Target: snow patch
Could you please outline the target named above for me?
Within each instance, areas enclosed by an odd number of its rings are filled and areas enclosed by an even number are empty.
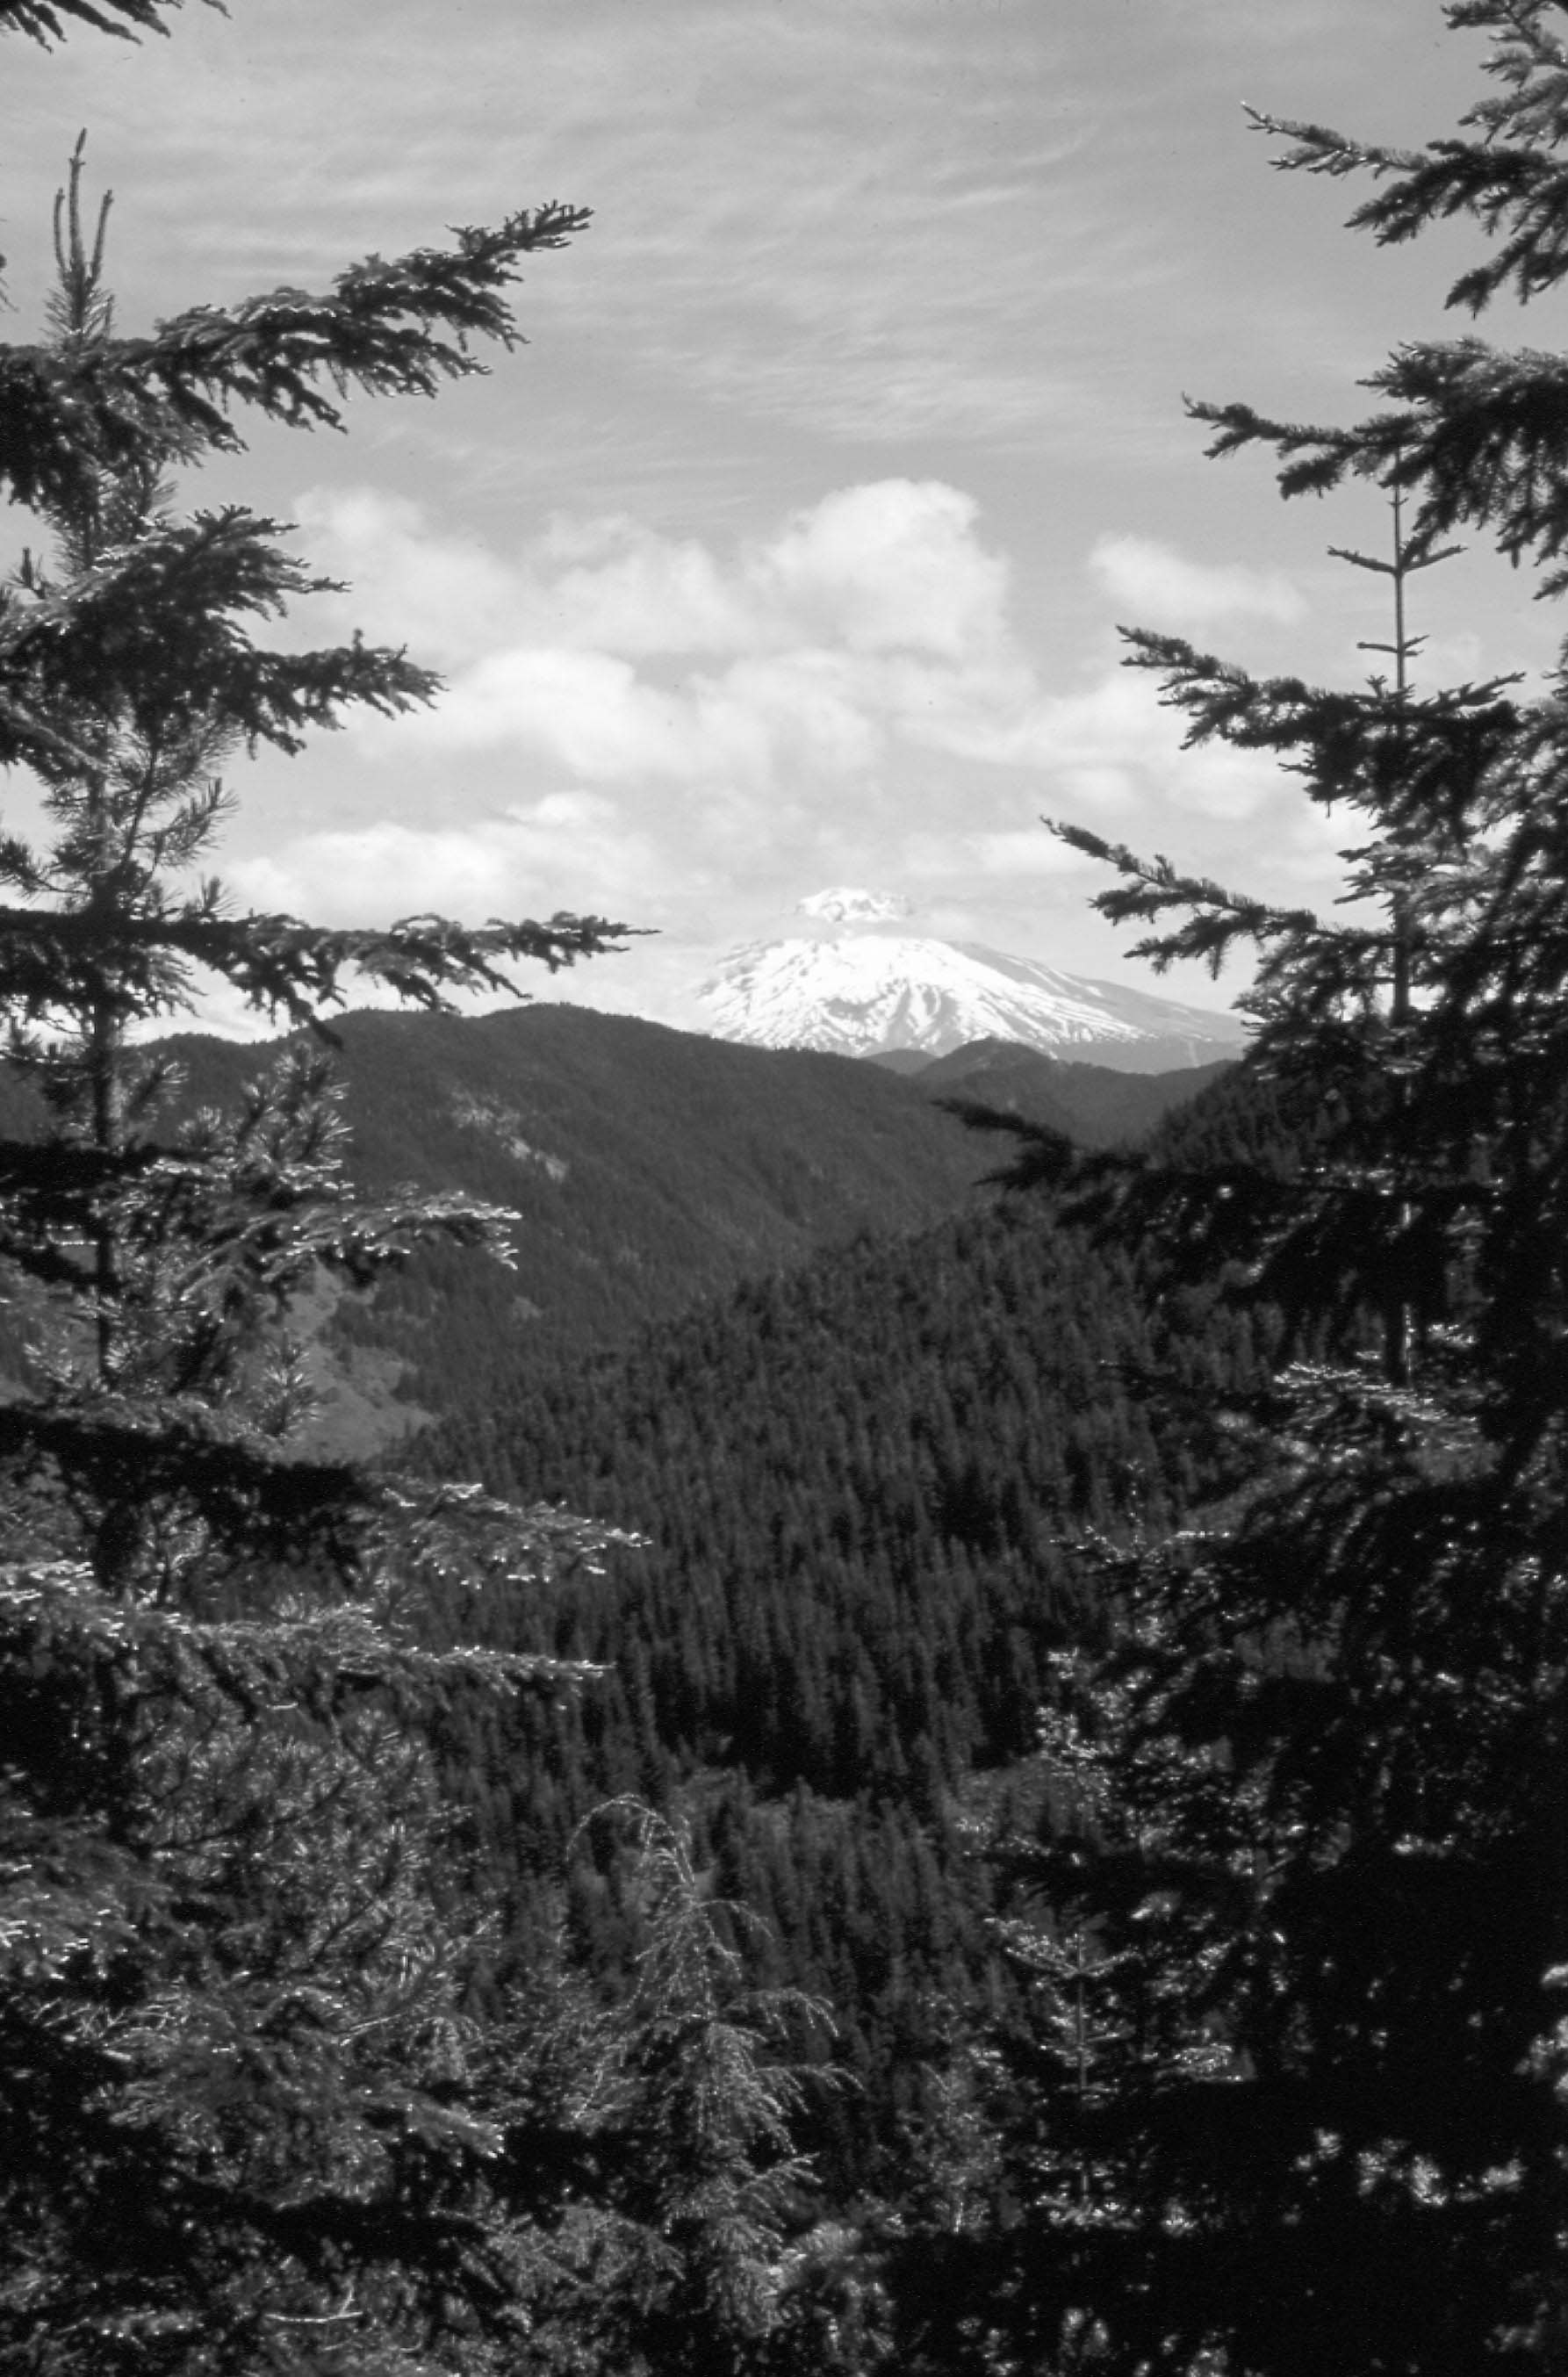
[[[570,1168],[565,1160],[533,1146],[520,1133],[523,1116],[500,1102],[462,1092],[454,1094],[451,1105],[452,1117],[461,1127],[479,1130],[493,1137],[513,1160],[537,1165],[556,1184],[565,1181]]]

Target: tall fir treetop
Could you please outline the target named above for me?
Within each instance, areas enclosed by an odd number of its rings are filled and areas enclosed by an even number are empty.
[[[221,975],[248,1001],[309,1023],[354,972],[431,1008],[457,989],[511,989],[507,963],[524,958],[556,967],[611,945],[617,928],[596,917],[463,926],[426,914],[375,931],[327,931],[289,917],[234,917],[219,886],[191,873],[231,806],[216,769],[232,751],[267,744],[289,753],[357,707],[396,714],[432,700],[440,682],[402,652],[362,643],[286,652],[259,640],[255,629],[329,584],[290,551],[285,526],[237,505],[178,515],[169,474],[242,446],[245,412],[298,426],[341,428],[350,393],[422,394],[484,368],[475,342],[518,343],[506,293],[523,254],[558,247],[588,221],[585,210],[552,205],[390,262],[374,257],[341,274],[323,298],[287,289],[227,310],[197,306],[143,339],[120,336],[105,276],[106,197],[90,229],[82,210],[83,147],[78,143],[55,217],[57,278],[45,343],[0,349],[0,484],[36,518],[49,543],[0,585],[0,763],[30,769],[69,829],[43,854],[11,835],[0,843],[0,885],[16,902],[0,912],[0,997],[30,1024],[63,985],[124,1023],[180,1003],[194,964]]]
[[[1225,457],[1253,442],[1272,446],[1280,458],[1283,494],[1323,493],[1355,475],[1414,491],[1411,545],[1434,544],[1460,525],[1483,529],[1510,561],[1547,565],[1539,592],[1551,595],[1568,584],[1568,568],[1557,567],[1568,546],[1568,364],[1560,354],[1529,348],[1503,353],[1473,337],[1403,343],[1362,383],[1385,401],[1382,410],[1346,428],[1283,421],[1243,403],[1193,402],[1191,412],[1216,428],[1210,454]],[[1524,304],[1553,290],[1568,271],[1568,14],[1562,0],[1454,0],[1444,12],[1451,29],[1491,35],[1484,69],[1501,87],[1461,117],[1461,133],[1414,149],[1376,145],[1317,125],[1249,111],[1256,128],[1289,144],[1274,161],[1278,168],[1339,177],[1364,173],[1385,185],[1353,212],[1348,224],[1386,245],[1407,241],[1442,220],[1468,217],[1481,225],[1491,252],[1452,283],[1447,303],[1475,315],[1509,290]]]

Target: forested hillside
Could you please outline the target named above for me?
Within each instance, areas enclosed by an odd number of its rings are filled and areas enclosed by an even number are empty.
[[[926,1232],[873,1236],[648,1330],[632,1350],[565,1368],[500,1403],[467,1397],[419,1450],[442,1475],[481,1475],[497,1491],[554,1499],[647,1537],[599,1578],[538,1593],[507,1612],[463,1611],[495,1643],[607,1664],[608,1673],[556,1719],[493,1711],[448,1753],[481,1817],[488,1874],[513,1904],[523,1939],[572,1831],[600,1798],[632,1791],[685,1813],[723,1888],[765,1918],[771,1935],[758,1965],[827,2000],[857,2090],[833,2111],[838,2185],[863,2187],[944,2060],[948,2026],[1004,1984],[983,1915],[992,1884],[965,1845],[968,1816],[1031,1787],[1027,1772],[1050,1653],[1098,1631],[1097,1592],[1075,1547],[1087,1534],[1175,1524],[1214,1482],[1205,1417],[1215,1389],[1243,1390],[1259,1373],[1253,1322],[1203,1302],[1163,1306],[1130,1260],[1103,1257],[1038,1200],[979,1206]],[[578,1916],[601,1970],[616,1960],[614,1900],[595,1910],[578,1877]]]
[[[1222,1063],[1143,1074],[1120,1073],[1103,1066],[1061,1059],[1013,1041],[981,1040],[924,1062],[909,1075],[930,1097],[988,1106],[1040,1126],[1063,1131],[1087,1148],[1132,1143],[1146,1138],[1170,1108],[1186,1103],[1229,1068]]]
[[[1171,1100],[1191,1093],[1207,1074],[1127,1077],[992,1043],[957,1053],[918,1081],[856,1060],[806,1051],[758,1049],[566,1005],[543,1003],[477,1018],[362,1011],[341,1020],[330,1062],[342,1089],[350,1171],[364,1195],[384,1198],[407,1186],[476,1198],[511,1211],[505,1266],[428,1246],[371,1296],[341,1300],[323,1284],[295,1302],[292,1325],[312,1343],[319,1446],[362,1452],[397,1442],[426,1415],[490,1404],[595,1348],[627,1343],[643,1322],[867,1233],[912,1229],[965,1205],[1004,1151],[966,1129],[947,1101],[993,1103],[1097,1144],[1147,1129]],[[291,1041],[249,1046],[186,1033],[159,1045],[176,1070],[172,1118],[225,1105]],[[23,1075],[0,1066],[0,1128],[18,1138],[46,1134],[48,1115]],[[0,1353],[14,1374],[37,1306],[0,1318]]]

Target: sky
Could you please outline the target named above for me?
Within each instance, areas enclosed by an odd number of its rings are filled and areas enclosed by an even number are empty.
[[[566,249],[529,260],[517,314],[529,343],[435,400],[356,401],[345,437],[267,430],[181,491],[188,505],[240,501],[296,525],[300,554],[352,589],[300,606],[288,639],[335,642],[356,627],[440,670],[446,691],[417,719],[357,722],[295,758],[241,762],[221,870],[237,902],[348,925],[433,909],[469,918],[598,912],[658,935],[538,991],[694,1021],[691,990],[726,947],[797,929],[796,902],[833,884],[862,885],[908,903],[911,927],[1149,988],[1153,980],[1087,903],[1101,877],[1040,823],[1054,815],[1290,904],[1333,900],[1345,821],[1323,820],[1269,762],[1219,748],[1188,753],[1150,678],[1121,665],[1120,622],[1177,632],[1250,668],[1354,684],[1375,664],[1356,643],[1388,632],[1377,581],[1330,558],[1331,543],[1384,549],[1387,530],[1372,494],[1281,505],[1265,456],[1208,462],[1182,395],[1244,400],[1293,419],[1349,420],[1367,403],[1356,384],[1398,340],[1467,328],[1442,303],[1475,243],[1462,227],[1389,251],[1341,228],[1358,185],[1273,172],[1241,102],[1386,141],[1438,137],[1482,90],[1479,39],[1447,32],[1437,0],[232,0],[227,18],[190,0],[169,39],[119,43],[83,31],[53,53],[0,36],[0,222],[13,340],[36,335],[47,281],[50,205],[78,129],[87,128],[89,185],[114,190],[110,266],[123,328],[284,284],[317,286],[355,257],[439,243],[445,230],[556,198],[593,208],[591,227]],[[1526,586],[1482,552],[1422,581],[1423,682],[1549,666],[1555,636]],[[1165,990],[1216,1007],[1242,983],[1172,974]],[[1484,327],[1503,342],[1550,337],[1505,305]]]

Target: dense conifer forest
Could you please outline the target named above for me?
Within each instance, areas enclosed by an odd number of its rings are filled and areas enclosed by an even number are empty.
[[[451,1748],[454,1774],[473,1790],[491,1881],[526,1915],[530,1876],[553,1871],[582,1817],[603,1797],[637,1792],[683,1815],[724,1889],[766,1921],[754,1947],[761,1969],[826,1999],[856,2089],[837,2118],[862,2144],[839,2175],[861,2187],[937,2075],[959,2014],[1004,1987],[975,1828],[1036,1795],[1032,1759],[1050,1654],[1098,1633],[1097,1584],[1075,1547],[1085,1535],[1169,1529],[1221,1489],[1221,1458],[1202,1416],[1215,1393],[1245,1392],[1265,1373],[1253,1316],[1168,1295],[1034,1200],[976,1200],[969,1211],[921,1234],[879,1234],[648,1331],[630,1351],[543,1379],[505,1404],[468,1402],[417,1449],[440,1474],[479,1475],[497,1492],[539,1494],[645,1536],[596,1580],[532,1595],[493,1640],[609,1667],[603,1681],[548,1724],[492,1709],[479,1738]],[[614,1917],[595,1953],[613,1962]]]
[[[254,424],[335,426],[353,397],[434,389],[516,342],[510,284],[586,220],[564,206],[126,339],[80,147],[56,211],[57,288],[38,344],[0,348],[0,478],[38,537],[0,593],[0,760],[42,788],[41,839],[0,841],[0,1253],[13,1320],[0,1415],[0,2368],[42,2377],[1472,2377],[1562,2365],[1564,2149],[1568,852],[1563,707],[1501,681],[1420,691],[1405,599],[1463,527],[1562,587],[1568,520],[1560,358],[1462,340],[1399,349],[1372,381],[1383,410],[1339,429],[1199,402],[1218,454],[1263,446],[1288,496],[1366,479],[1388,500],[1387,550],[1346,555],[1392,592],[1388,673],[1350,692],[1253,677],[1172,637],[1130,636],[1191,735],[1277,754],[1313,802],[1353,812],[1349,914],[1278,910],[1065,824],[1155,963],[1254,950],[1249,1056],[1167,1113],[990,1051],[952,1081],[972,1127],[894,1071],[717,1047],[612,1020],[453,1016],[522,964],[596,961],[624,929],[597,915],[340,932],[237,910],[192,867],[220,832],[234,751],[431,699],[435,682],[401,651],[280,649],[252,634],[311,582],[273,520],[180,508],[177,481]],[[1448,26],[1488,35],[1486,91],[1455,137],[1404,152],[1259,117],[1287,171],[1372,180],[1354,225],[1393,244],[1465,214],[1492,241],[1453,300],[1544,294],[1564,273],[1565,0],[1453,0]],[[168,30],[169,0],[0,0],[0,32],[48,42]],[[296,1030],[250,1057],[154,1036],[185,1010],[199,968]],[[381,1365],[360,1445],[319,1425],[354,1359]],[[356,978],[426,1013],[351,1019],[336,1080],[324,1033]]]

